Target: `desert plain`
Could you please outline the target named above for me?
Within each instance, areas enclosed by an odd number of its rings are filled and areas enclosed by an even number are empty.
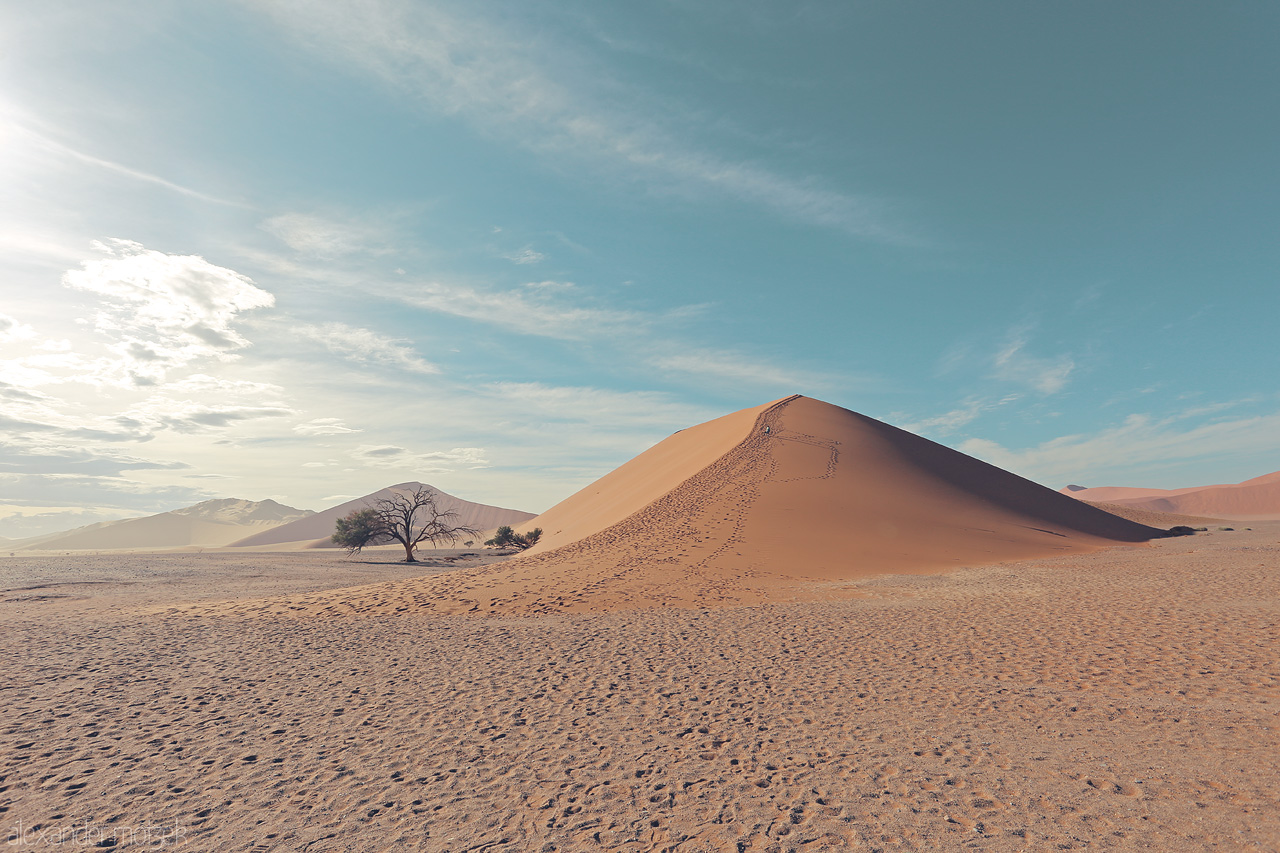
[[[1217,521],[1195,536],[1158,537],[1159,512],[1128,506],[1124,519],[859,415],[802,398],[790,398],[682,431],[531,522],[546,527],[545,542],[516,558],[481,550],[428,550],[419,564],[396,563],[393,550],[349,558],[334,550],[16,556],[0,559],[0,647],[5,660],[0,738],[0,814],[12,847],[290,851],[571,851],[1280,850],[1280,520]]]
[[[835,600],[710,609],[665,609],[505,618],[378,612],[326,618],[275,612],[259,605],[343,586],[452,571],[457,564],[434,560],[413,566],[323,552],[8,558],[1,562],[5,711],[0,761],[8,841],[36,849],[74,849],[76,841],[115,842],[118,849],[370,851],[679,850],[1280,850],[1279,522],[1258,522],[1251,527],[1051,559],[1009,562],[935,575],[889,575],[861,580]]]

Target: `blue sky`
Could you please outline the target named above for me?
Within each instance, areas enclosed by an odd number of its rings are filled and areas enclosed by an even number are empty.
[[[12,537],[232,495],[316,508],[416,477],[469,499],[541,511],[680,427],[797,392],[892,422],[1056,488],[1069,482],[1169,487],[1238,480],[1280,469],[1279,294],[1280,8],[1273,3],[783,3],[664,0],[650,3],[273,0],[38,4],[6,0],[0,7],[0,532]]]

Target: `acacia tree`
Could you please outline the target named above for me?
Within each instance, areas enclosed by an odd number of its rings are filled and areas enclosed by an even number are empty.
[[[484,544],[491,547],[512,547],[522,550],[529,548],[536,544],[540,539],[542,532],[541,528],[535,528],[524,534],[518,534],[509,526],[504,525],[496,529],[494,538],[487,540]]]
[[[453,510],[446,510],[437,505],[438,494],[429,487],[420,486],[410,493],[393,493],[390,497],[381,499],[338,520],[332,541],[348,550],[349,555],[358,553],[363,547],[398,542],[406,549],[405,562],[416,562],[414,551],[419,543],[427,541],[435,545],[446,543],[452,544],[465,537],[478,535],[478,530],[457,523],[458,513]]]

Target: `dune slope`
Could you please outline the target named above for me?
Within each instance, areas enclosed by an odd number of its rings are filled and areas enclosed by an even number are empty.
[[[682,431],[526,525],[548,530],[545,546],[505,564],[414,581],[342,591],[291,607],[331,613],[380,609],[519,614],[629,609],[659,606],[716,606],[802,598],[842,597],[841,582],[883,573],[914,572],[1092,550],[1115,544],[1146,542],[1160,531],[1122,519],[950,449],[856,413],[799,395]]]

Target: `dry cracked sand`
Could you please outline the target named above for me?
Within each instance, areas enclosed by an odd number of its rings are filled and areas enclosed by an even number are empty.
[[[387,612],[331,618],[282,614],[253,601],[449,570],[345,560],[327,553],[11,558],[0,562],[4,724],[0,737],[1,815],[14,849],[69,849],[79,846],[265,851],[816,850],[1280,850],[1280,523],[1129,548],[923,575],[859,579],[854,600],[498,619]],[[225,608],[179,606],[231,600]]]

